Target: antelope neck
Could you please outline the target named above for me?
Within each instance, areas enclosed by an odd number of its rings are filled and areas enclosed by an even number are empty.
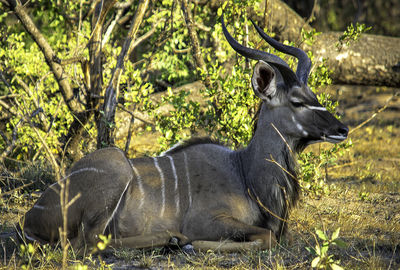
[[[290,149],[296,149],[296,143],[285,136],[286,135],[282,133],[283,139],[278,132],[279,128],[275,123],[271,123],[266,127],[259,127],[256,131],[254,136],[248,146],[238,153],[240,157],[243,173],[247,177],[259,175],[261,171],[275,167],[280,169],[284,168],[290,172],[294,170],[294,153],[292,154]],[[272,161],[276,161],[282,168],[280,167]],[[277,130],[271,125],[274,124]],[[263,175],[263,177],[267,177],[267,175]],[[245,180],[249,181],[250,179]]]
[[[261,119],[261,114],[257,129],[253,138],[248,147],[238,153],[241,167],[243,180],[247,188],[246,192],[252,193],[254,196],[258,205],[262,204],[266,209],[278,209],[278,213],[266,213],[264,207],[260,207],[261,211],[271,217],[275,215],[285,220],[289,208],[297,202],[299,187],[296,177],[296,163],[294,157],[294,153],[289,149],[288,145],[292,148],[296,147],[298,142],[293,141],[286,137],[284,133],[281,134],[285,138],[285,142],[277,130],[280,130],[279,121],[271,122],[265,120],[269,119]],[[277,221],[277,227],[285,226],[279,221]],[[271,117],[271,115],[264,115],[264,117]],[[270,124],[273,123],[276,129]],[[269,196],[259,196],[263,194]]]

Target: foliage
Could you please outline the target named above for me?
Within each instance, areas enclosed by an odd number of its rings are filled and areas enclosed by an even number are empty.
[[[337,228],[330,238],[326,234],[326,233],[316,228],[316,234],[321,241],[322,239],[322,245],[320,245],[318,241],[315,248],[305,247],[315,257],[310,265],[314,268],[321,269],[326,269],[339,270],[344,269],[339,266],[340,261],[334,260],[334,256],[328,254],[328,251],[331,246],[335,245],[343,248],[346,247],[346,243],[339,239],[340,228]]]
[[[252,136],[255,115],[259,101],[250,90],[250,66],[241,56],[237,60],[237,64],[230,70],[221,64],[235,57],[234,51],[224,49],[229,47],[223,36],[221,26],[206,12],[211,12],[208,7],[193,3],[191,7],[196,20],[199,24],[212,25],[208,31],[199,31],[199,39],[212,46],[201,46],[207,67],[207,74],[202,74],[210,79],[211,85],[200,94],[207,103],[205,107],[190,99],[190,92],[173,93],[171,88],[167,88],[167,95],[159,102],[150,99],[153,93],[166,89],[166,85],[177,86],[193,80],[195,73],[187,28],[179,6],[172,0],[154,2],[153,11],[142,24],[140,35],[154,29],[154,33],[137,51],[138,61],[125,63],[125,71],[120,80],[122,101],[122,109],[149,113],[154,117],[156,129],[161,133],[159,151],[164,150],[178,141],[193,135],[206,133],[236,148],[247,144]],[[50,159],[53,155],[60,165],[64,155],[63,138],[67,138],[74,117],[69,110],[59,92],[58,86],[37,46],[18,24],[7,24],[7,30],[1,34],[0,57],[2,61],[0,68],[7,76],[10,85],[4,87],[1,94],[11,96],[10,104],[16,105],[8,112],[9,120],[6,124],[5,135],[0,138],[0,149],[4,150],[14,140],[12,133],[16,133],[15,147],[10,156],[22,160]],[[39,2],[33,1],[35,21],[43,25],[42,31],[59,59],[67,59],[74,56],[89,57],[86,43],[91,34],[90,18],[85,18],[78,24],[71,24],[71,20],[77,20],[77,14],[90,8],[87,4],[69,3],[64,10],[59,3],[47,3],[44,9]],[[225,1],[217,13],[218,18],[223,12],[227,22],[233,22],[234,36],[240,43],[245,43],[248,35],[244,26],[249,24],[245,8],[254,5],[256,1]],[[111,32],[110,41],[103,45],[104,60],[103,71],[104,86],[111,77],[112,71],[121,48],[117,40],[124,37],[124,28]],[[70,81],[79,92],[80,100],[85,103],[85,75],[78,62],[65,67]],[[314,91],[319,87],[331,83],[328,71],[324,62],[315,68],[310,77],[309,84]],[[80,142],[82,151],[91,151],[97,128],[92,120],[85,125],[85,139]],[[319,99],[330,111],[334,111],[337,104],[330,102],[330,97],[321,92]],[[276,54],[293,66],[296,60],[266,46],[266,51]],[[312,43],[314,38],[318,33],[314,31],[307,33],[302,31],[306,43]],[[168,115],[159,113],[159,108],[168,104],[172,109]],[[3,15],[0,19],[4,22],[11,19]],[[117,129],[124,124],[117,119]],[[248,46],[257,47],[250,40]],[[320,166],[331,162],[320,161]],[[135,6],[127,11],[133,13]]]
[[[207,88],[201,93],[204,100],[207,100],[207,106],[202,111],[199,102],[189,100],[189,92],[180,92],[175,96],[169,88],[167,96],[163,98],[163,102],[161,105],[169,104],[174,108],[169,115],[165,115],[155,114],[157,130],[161,132],[162,136],[159,141],[161,145],[161,150],[164,150],[180,140],[199,133],[204,130],[211,136],[223,142],[227,142],[235,147],[247,144],[252,137],[253,120],[258,101],[250,90],[249,85],[251,70],[245,68],[243,57],[237,66],[234,66],[230,73],[219,63],[226,60],[228,55],[232,55],[232,51],[221,50],[216,52],[217,59],[211,57],[214,48],[202,48],[207,62],[207,74],[201,74],[209,77],[212,86]],[[246,16],[240,14],[246,13],[246,7],[252,4],[251,1],[226,1],[223,6],[217,11],[220,16],[224,9],[224,15],[227,21],[234,21],[239,41],[244,38],[244,34],[241,29],[243,29],[242,25],[247,22]],[[212,43],[219,44],[218,48],[225,48],[229,45],[223,38],[221,41],[222,31],[220,24],[216,24],[208,36],[212,38]],[[238,20],[232,20],[232,18],[241,18]]]
[[[59,249],[55,249],[49,246],[48,244],[44,245],[40,245],[36,243],[26,243],[20,244],[19,249],[19,255],[21,259],[21,269],[44,268],[53,268],[61,263],[62,259],[62,251]],[[70,254],[71,258],[73,258],[73,254]]]
[[[370,30],[373,27],[368,27],[364,24],[362,24],[356,23],[356,24],[355,28],[353,24],[350,24],[347,28],[339,38],[339,40],[336,44],[336,47],[340,50],[344,45],[348,46],[352,41],[356,41],[362,34]]]

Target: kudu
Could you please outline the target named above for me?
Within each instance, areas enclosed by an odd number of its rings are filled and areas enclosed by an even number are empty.
[[[111,233],[114,240],[112,246],[147,247],[167,244],[170,239],[178,238],[178,244],[183,245],[192,241],[194,248],[219,248],[227,250],[255,247],[265,249],[274,245],[286,231],[286,221],[290,207],[294,205],[299,195],[299,185],[296,178],[295,155],[311,144],[325,141],[336,143],[346,139],[349,130],[319,103],[316,96],[307,85],[311,63],[305,52],[300,49],[284,45],[267,36],[258,26],[253,23],[259,34],[277,50],[296,57],[299,61],[295,74],[286,62],[275,55],[242,46],[229,34],[222,19],[223,32],[230,45],[240,54],[250,59],[259,60],[254,69],[251,81],[254,92],[262,101],[254,135],[247,148],[237,151],[233,151],[210,140],[199,139],[180,144],[157,157],[148,157],[129,159],[117,147],[98,150],[77,162],[63,181],[69,180],[69,197],[81,196],[68,208],[67,225],[68,238],[76,248],[96,243],[97,235]],[[23,220],[23,228],[26,238],[44,243],[58,241],[59,229],[63,224],[59,197],[60,184],[56,183],[45,191]],[[220,240],[228,240],[220,245]]]

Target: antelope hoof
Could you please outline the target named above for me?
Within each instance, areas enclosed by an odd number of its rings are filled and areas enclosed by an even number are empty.
[[[178,232],[167,232],[169,233],[171,238],[170,239],[168,245],[175,246],[183,246],[189,243],[190,243],[189,237],[188,239],[185,235],[184,235]]]
[[[169,241],[168,245],[174,246],[178,246],[179,244],[179,239],[176,237],[171,237],[171,239]]]
[[[271,249],[275,247],[278,243],[274,234],[271,232],[272,233],[261,234],[250,236],[249,239],[251,241],[257,241],[261,242],[260,248],[263,249]]]
[[[196,253],[193,245],[189,244],[187,244],[182,247],[182,251],[188,255],[196,255]]]

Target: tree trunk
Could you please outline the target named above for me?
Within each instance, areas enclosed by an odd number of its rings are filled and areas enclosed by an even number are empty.
[[[255,20],[259,25],[277,34],[276,38],[280,41],[287,40],[292,41],[306,51],[311,50],[316,57],[314,61],[323,58],[327,59],[327,65],[329,69],[333,71],[332,78],[334,83],[374,85],[400,86],[400,45],[400,38],[374,35],[364,34],[356,41],[351,42],[349,47],[344,46],[339,50],[336,45],[342,33],[336,32],[323,33],[314,37],[315,41],[311,47],[304,43],[302,45],[301,34],[302,27],[307,31],[311,31],[312,27],[301,17],[282,1],[278,0],[260,0],[258,5],[251,6],[248,11],[249,16]],[[210,5],[213,9],[219,8],[224,0],[213,0]]]
[[[316,59],[326,58],[329,69],[333,71],[332,78],[335,83],[370,85],[382,85],[396,87],[400,86],[400,38],[374,35],[362,35],[358,40],[351,42],[349,46],[337,46],[340,33],[332,32],[328,33],[324,33],[316,37],[316,40],[311,48],[304,46],[306,50],[311,49]]]

